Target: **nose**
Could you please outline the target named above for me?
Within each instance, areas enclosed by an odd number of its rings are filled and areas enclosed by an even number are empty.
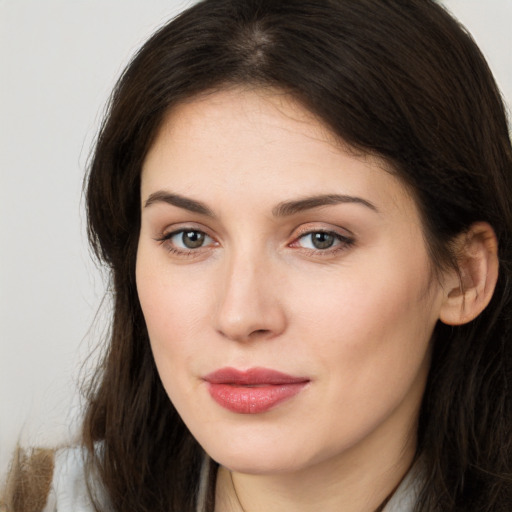
[[[281,281],[278,268],[262,255],[257,256],[240,254],[226,260],[220,277],[221,283],[218,289],[220,293],[217,300],[216,323],[217,331],[223,336],[234,341],[245,342],[260,339],[272,339],[283,333],[286,328],[287,322],[284,305],[280,299],[285,293],[281,286]]]

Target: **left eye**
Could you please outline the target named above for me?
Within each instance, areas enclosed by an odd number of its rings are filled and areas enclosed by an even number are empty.
[[[182,230],[177,232],[172,233],[168,238],[172,245],[180,249],[190,250],[191,249],[196,249],[212,243],[214,240],[203,232],[198,230]]]
[[[345,241],[347,241],[340,235],[335,233],[329,232],[317,231],[319,232],[312,232],[305,234],[298,238],[297,243],[300,246],[304,248],[318,250],[325,250],[333,247]]]

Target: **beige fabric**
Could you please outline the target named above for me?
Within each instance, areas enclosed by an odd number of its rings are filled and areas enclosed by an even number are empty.
[[[0,511],[5,512],[41,512],[45,505],[51,486],[54,469],[54,451],[47,449],[37,449],[25,450],[17,449],[15,453],[4,492],[0,502]]]

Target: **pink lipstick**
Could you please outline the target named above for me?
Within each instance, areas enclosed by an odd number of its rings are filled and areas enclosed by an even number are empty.
[[[217,370],[203,378],[207,382],[210,395],[219,405],[233,412],[241,414],[256,414],[265,412],[282,402],[292,397],[301,391],[310,382],[307,378],[288,375],[274,370],[262,368],[254,368],[244,371],[228,367]]]

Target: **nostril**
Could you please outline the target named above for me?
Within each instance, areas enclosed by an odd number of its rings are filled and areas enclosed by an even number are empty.
[[[255,330],[249,334],[249,339],[254,339],[263,338],[267,336],[271,333],[271,331],[267,329],[257,329],[259,330]]]
[[[226,330],[221,330],[221,333],[229,338],[237,341],[246,342],[254,341],[258,340],[262,340],[268,337],[271,337],[272,333],[272,329],[257,329],[253,330],[249,330],[245,333]]]

